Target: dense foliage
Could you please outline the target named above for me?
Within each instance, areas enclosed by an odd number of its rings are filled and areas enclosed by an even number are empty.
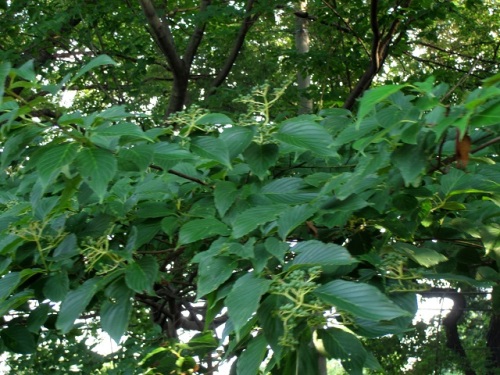
[[[456,36],[449,36],[437,50],[459,57],[458,71],[436,69],[434,77],[424,78],[419,68],[428,51],[413,60],[406,60],[414,42],[427,43],[445,27],[465,39],[465,26],[453,22],[495,9],[491,3],[440,2],[431,9],[410,2],[370,2],[337,7],[335,2],[310,2],[310,13],[294,15],[310,21],[311,53],[295,54],[287,37],[270,40],[263,32],[286,33],[288,5],[202,1],[199,8],[187,1],[176,9],[141,0],[142,9],[125,2],[47,1],[40,5],[22,1],[3,4],[6,35],[0,66],[0,275],[1,350],[11,352],[12,369],[18,373],[37,373],[49,367],[56,373],[214,373],[221,362],[236,359],[232,369],[238,374],[323,374],[324,358],[338,358],[348,373],[379,372],[385,364],[398,373],[421,347],[393,364],[378,342],[418,336],[408,329],[417,310],[417,295],[451,297],[459,308],[465,290],[490,291],[487,326],[481,333],[486,349],[481,371],[492,374],[500,363],[500,273],[500,168],[500,76],[491,74],[497,65],[498,37],[485,28],[468,36],[475,47],[478,34],[486,38],[471,66],[466,53],[455,48]],[[299,70],[314,75],[307,93],[316,102],[317,114],[294,115],[298,96],[290,77]],[[465,374],[475,373],[460,340],[457,323],[464,306],[445,321],[447,341]],[[93,352],[78,337],[86,332],[95,335],[99,326],[123,346],[120,351],[107,357]],[[243,32],[247,50],[237,50],[231,64],[218,51]],[[345,48],[344,61],[324,67],[328,49]],[[397,65],[381,77],[385,60],[400,59],[408,72],[396,78]],[[358,44],[369,31],[373,33],[371,53],[364,55]],[[60,106],[61,100],[74,90],[78,94],[71,109]],[[263,47],[271,49],[258,67],[255,51]],[[333,24],[338,40],[325,41]],[[225,67],[229,69],[221,81],[213,81]],[[146,21],[160,52],[144,29]],[[366,91],[375,79],[388,81]],[[165,29],[176,36],[162,42]],[[94,55],[83,65],[78,59]]]

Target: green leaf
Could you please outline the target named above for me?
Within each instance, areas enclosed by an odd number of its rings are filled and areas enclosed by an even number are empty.
[[[237,375],[256,375],[260,373],[259,369],[264,359],[267,352],[267,342],[263,334],[259,334],[251,339],[246,348],[243,352],[239,357],[237,363]]]
[[[287,121],[281,125],[276,135],[276,138],[291,145],[299,147],[303,149],[309,150],[316,154],[324,156],[335,156],[336,152],[331,147],[333,143],[332,136],[322,126],[307,118],[302,118],[298,117]]]
[[[102,149],[94,148],[83,148],[78,154],[76,158],[76,166],[85,180],[98,197],[102,200],[106,192],[109,183],[114,177],[117,170],[117,162],[115,156],[110,152]]]
[[[342,200],[336,198],[335,196],[329,200],[325,202],[322,208],[329,211],[336,212],[334,211],[347,212],[353,212],[369,205],[370,204],[360,196],[355,194],[353,194]]]
[[[286,240],[287,236],[298,226],[304,224],[306,220],[310,218],[317,210],[316,208],[312,207],[308,204],[301,205],[290,207],[283,212],[280,216],[277,222],[278,226],[278,233],[283,240]]]
[[[90,138],[92,140],[94,136],[99,137],[119,137],[126,136],[138,138],[153,141],[148,137],[147,137],[139,126],[135,124],[128,122],[120,122],[116,124],[105,124],[98,127],[92,130],[92,134]]]
[[[14,69],[15,73],[20,77],[27,81],[34,82],[36,81],[36,74],[34,70],[34,60],[30,60],[26,62],[23,65],[18,68]]]
[[[8,75],[11,69],[11,65],[10,63],[5,61],[5,62],[0,63],[0,105],[4,104],[3,103],[3,99],[5,90],[5,82]]]
[[[48,315],[51,310],[51,306],[47,303],[41,303],[36,309],[32,310],[26,322],[26,327],[30,332],[34,333],[38,333],[42,325],[47,321]]]
[[[445,197],[452,195],[452,193],[456,191],[460,192],[465,189],[470,189],[474,182],[472,176],[456,168],[452,168],[448,173],[443,175],[441,179],[440,184],[441,191]]]
[[[218,181],[215,186],[214,193],[214,197],[215,205],[220,217],[224,217],[224,216],[227,211],[232,205],[237,197],[238,191],[236,186],[233,182],[227,181]]]
[[[459,202],[453,201],[446,201],[439,207],[445,210],[453,211],[466,210],[467,208],[468,207],[464,204]]]
[[[11,295],[11,294],[15,289],[20,282],[21,280],[21,274],[18,272],[11,272],[3,276],[0,280],[0,301],[4,300]]]
[[[191,150],[196,154],[204,158],[216,161],[230,168],[231,166],[229,155],[229,150],[224,141],[220,139],[210,136],[194,137],[191,143]]]
[[[264,279],[255,276],[253,272],[250,272],[240,277],[235,283],[231,291],[226,298],[226,306],[228,309],[228,314],[234,325],[234,326],[237,335],[238,337],[241,330],[258,308],[260,299],[264,293],[266,293],[272,281]]]
[[[37,347],[35,339],[32,333],[25,327],[19,324],[14,324],[5,329],[0,332],[0,335],[5,346],[10,350],[16,353],[23,354],[30,354],[35,352]]]
[[[285,254],[287,253],[290,248],[289,244],[285,242],[280,241],[276,238],[274,237],[270,237],[266,239],[265,243],[265,247],[267,252],[275,257],[281,262],[283,262]]]
[[[199,262],[198,270],[197,293],[197,298],[200,298],[215,290],[226,281],[229,279],[237,265],[237,262],[227,257],[221,257],[209,256]]]
[[[261,192],[273,201],[278,203],[295,204],[310,202],[316,198],[318,194],[315,192],[311,192],[304,189],[309,186],[300,178],[292,177],[287,177],[279,179],[275,179],[263,187]]]
[[[483,280],[479,281],[469,277],[463,275],[450,273],[442,273],[426,272],[422,272],[422,278],[432,280],[442,280],[462,282],[475,287],[480,288],[485,288],[492,287],[497,282]]]
[[[138,293],[145,293],[143,292],[153,293],[153,286],[157,276],[159,268],[156,258],[149,256],[145,256],[134,262],[129,264],[126,269],[125,274],[125,280],[128,287]]]
[[[180,229],[179,234],[179,239],[178,244],[183,245],[197,241],[203,239],[211,237],[218,235],[222,236],[226,236],[230,234],[230,230],[225,224],[214,218],[207,218],[205,219],[198,219],[192,220],[183,225]]]
[[[353,375],[362,375],[365,362],[367,358],[367,353],[363,346],[357,337],[352,334],[340,329],[334,328],[330,328],[328,329],[321,329],[317,331],[317,339],[320,340],[319,344],[322,348],[321,352],[325,352],[327,358],[332,358],[339,359],[347,372]]]
[[[109,286],[106,291],[109,298],[104,301],[100,310],[100,314],[102,329],[118,344],[125,333],[127,329],[132,309],[133,293],[122,280],[118,280]]]
[[[265,336],[276,357],[279,358],[283,349],[280,339],[284,334],[284,327],[283,322],[277,313],[279,310],[287,301],[285,297],[272,294],[265,296],[259,307],[257,313],[257,315]]]
[[[255,132],[254,128],[248,127],[235,126],[224,129],[219,138],[225,142],[229,151],[229,155],[231,159],[235,158],[245,150],[249,146],[252,141]]]
[[[226,125],[233,124],[233,122],[227,115],[219,113],[210,113],[202,116],[196,120],[195,124],[198,125]]]
[[[243,155],[251,170],[254,174],[262,180],[267,174],[270,168],[275,165],[279,157],[279,147],[275,144],[265,144],[261,145],[256,143],[251,143],[246,149],[243,153]]]
[[[63,302],[56,322],[56,328],[60,330],[64,334],[69,332],[72,328],[76,319],[81,315],[95,294],[99,291],[101,284],[101,279],[97,278],[93,278],[86,281],[76,289],[69,292]]]
[[[408,194],[396,194],[392,199],[392,203],[395,208],[401,211],[405,212],[410,211],[418,207],[419,203],[417,199],[412,195]]]
[[[45,283],[43,289],[44,296],[50,300],[56,302],[62,301],[66,296],[68,292],[69,288],[69,280],[68,276],[66,272],[60,272],[50,276]]]
[[[164,218],[163,218],[161,222],[161,228],[171,239],[179,227],[179,220],[177,217],[173,216],[168,216]]]
[[[76,157],[79,146],[74,143],[66,143],[49,148],[42,154],[37,162],[37,167],[40,179],[44,187],[51,183],[54,178],[60,173],[62,168],[72,162]]]
[[[421,147],[422,146],[405,144],[394,151],[390,158],[394,164],[400,171],[406,186],[419,186],[421,178],[427,166],[427,160]]]
[[[354,315],[370,320],[390,320],[402,316],[409,316],[408,312],[401,309],[375,287],[366,284],[340,280],[336,280],[318,287],[313,293],[324,301],[333,305]]]
[[[10,297],[4,301],[0,301],[0,316],[7,315],[10,311],[15,309],[27,303],[35,298],[33,290],[24,290],[20,292],[15,294]]]
[[[232,234],[234,238],[239,238],[247,234],[259,226],[273,220],[282,213],[286,206],[280,205],[268,205],[266,206],[260,206],[247,209],[237,216],[233,224],[233,232]]]
[[[98,56],[82,67],[75,75],[71,80],[71,83],[75,81],[80,77],[91,70],[99,66],[108,65],[117,65],[117,64],[112,58],[107,55],[103,54]]]
[[[154,163],[159,165],[168,170],[174,166],[178,161],[194,159],[196,156],[189,151],[180,147],[178,144],[173,144],[162,142],[154,145]]]
[[[500,124],[500,104],[498,101],[483,111],[475,115],[471,118],[470,122],[472,126],[487,126],[496,125]]]
[[[212,331],[206,331],[197,334],[190,339],[188,343],[190,350],[192,350],[198,355],[202,355],[207,354],[211,351],[216,349],[220,345],[217,339]]]
[[[79,254],[79,249],[77,243],[77,238],[75,234],[71,233],[66,236],[57,247],[54,251],[53,256],[54,260],[60,260],[67,259]]]
[[[374,109],[377,104],[383,101],[391,95],[399,91],[407,85],[383,85],[366,91],[362,97],[359,101],[358,120],[357,124],[359,125],[361,120]]]
[[[305,266],[322,266],[324,272],[330,273],[335,271],[338,266],[350,265],[358,263],[356,259],[352,257],[348,251],[344,247],[334,244],[328,244],[315,240],[311,240],[302,242],[293,247],[293,252],[298,254],[291,263],[292,267],[298,265]]]

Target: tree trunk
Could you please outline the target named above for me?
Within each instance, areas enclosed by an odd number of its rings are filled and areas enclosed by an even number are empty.
[[[500,367],[500,314],[493,314],[490,321],[489,328],[487,335],[487,346],[489,349],[489,357],[488,370],[487,374],[490,375],[498,374],[498,370]]]
[[[313,109],[313,101],[307,97],[306,91],[310,86],[311,76],[305,73],[304,74],[304,69],[300,69],[297,75],[297,81],[299,93],[299,102],[298,115],[302,114],[311,113]],[[297,52],[300,54],[304,54],[308,52],[310,43],[307,27],[307,18],[297,16],[295,21],[296,25],[295,41]],[[300,13],[305,13],[307,8],[307,0],[299,0]]]
[[[464,371],[466,375],[476,375],[476,373],[472,367],[461,342],[458,331],[458,322],[463,315],[466,305],[466,300],[463,294],[454,289],[446,289],[434,288],[429,291],[422,293],[423,296],[432,297],[450,298],[453,302],[453,307],[443,320],[443,324],[446,334],[446,346],[459,356],[462,362]]]

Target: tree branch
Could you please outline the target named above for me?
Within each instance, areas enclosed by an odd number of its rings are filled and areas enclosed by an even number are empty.
[[[205,28],[207,23],[205,19],[200,24],[196,26],[186,49],[184,55],[183,59],[186,65],[188,71],[190,70],[194,57],[203,38]],[[202,13],[206,11],[208,7],[211,3],[211,0],[201,0],[200,8],[199,12]]]
[[[429,291],[423,292],[420,294],[425,297],[433,297],[448,298],[453,301],[453,307],[443,320],[443,325],[445,328],[447,342],[446,340],[446,346],[456,353],[463,361],[463,365],[466,375],[476,375],[475,371],[472,368],[461,342],[458,331],[458,322],[462,316],[467,304],[464,295],[456,290],[448,288],[444,289],[438,288],[434,288]]]
[[[441,168],[441,166],[447,165],[453,162],[457,159],[456,155],[453,155],[443,160],[439,160],[439,161],[438,165],[431,168],[428,172],[429,173],[435,172]],[[496,143],[500,143],[500,137],[496,137],[475,148],[470,151],[470,154],[473,154]]]
[[[205,186],[207,186],[209,185],[205,182],[195,177],[189,176],[185,174],[172,169],[169,169],[167,172],[169,173],[188,180],[192,181]],[[150,165],[149,167],[160,171],[164,171],[164,169],[158,166],[154,165]]]
[[[370,64],[369,65],[356,85],[349,95],[342,107],[351,110],[357,100],[370,86],[374,78],[380,71],[389,53],[389,47],[393,44],[397,44],[401,39],[401,37],[394,39],[400,28],[402,14],[393,13],[395,18],[386,34],[382,36],[378,22],[377,16],[378,10],[378,0],[372,0],[371,5],[370,22],[373,35],[372,44]],[[405,9],[411,4],[412,0],[407,0],[399,9]]]
[[[242,22],[230,52],[229,53],[224,64],[217,75],[213,81],[211,85],[211,89],[209,95],[213,94],[216,88],[222,84],[229,74],[240,52],[246,37],[247,33],[257,20],[260,14],[251,14],[251,12],[255,3],[255,0],[247,0],[245,8],[245,16]]]
[[[140,0],[141,6],[152,31],[158,46],[167,60],[173,72],[174,76],[181,76],[186,74],[185,67],[177,52],[175,44],[169,25],[161,21],[157,15],[154,6],[150,0]]]

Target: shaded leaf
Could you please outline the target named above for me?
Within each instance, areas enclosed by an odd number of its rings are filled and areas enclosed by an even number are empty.
[[[18,272],[10,272],[2,277],[0,280],[0,301],[5,299],[10,296],[10,295],[15,289],[20,282],[21,280],[21,274]]]
[[[199,240],[211,237],[218,235],[222,236],[226,236],[230,234],[230,230],[225,224],[214,218],[207,218],[203,219],[198,219],[192,220],[183,225],[180,229],[179,234],[179,238],[178,245],[191,243]]]
[[[66,296],[68,292],[69,288],[69,280],[67,272],[60,272],[55,274],[51,275],[45,283],[43,288],[43,292],[46,298],[50,299],[51,301],[58,302],[63,300]]]
[[[259,369],[264,359],[267,352],[267,342],[263,334],[260,334],[255,337],[251,339],[246,348],[243,352],[239,357],[237,363],[237,371],[238,375],[256,375],[260,373]]]
[[[16,353],[23,354],[30,354],[35,352],[37,347],[35,339],[32,333],[25,327],[19,324],[15,324],[8,327],[4,329],[0,332],[0,335],[5,346],[10,350]]]
[[[408,316],[409,313],[401,309],[375,287],[365,284],[340,280],[336,280],[318,287],[313,293],[324,301],[333,305],[354,315],[370,320],[390,320],[402,316]]]
[[[101,279],[97,278],[93,278],[86,281],[76,289],[69,292],[63,302],[56,322],[56,327],[64,334],[71,330],[75,321],[83,312],[95,294],[99,291]]]
[[[238,193],[236,185],[232,182],[228,181],[218,181],[215,186],[214,193],[214,200],[216,208],[220,216],[223,217],[227,211],[233,204],[236,198]]]
[[[252,141],[255,131],[253,128],[249,127],[233,126],[235,127],[225,128],[219,138],[225,142],[229,151],[229,155],[231,159],[236,157],[240,154],[249,146]]]
[[[315,192],[309,192],[304,189],[309,186],[300,178],[290,177],[285,177],[287,178],[276,179],[265,185],[261,191],[265,196],[278,203],[295,204],[310,202],[319,195]]]
[[[197,298],[200,298],[215,290],[226,281],[229,279],[237,265],[237,262],[227,257],[221,257],[209,256],[199,262],[198,270],[197,291]]]
[[[319,340],[323,350],[328,358],[332,358],[339,359],[347,372],[354,375],[362,375],[365,362],[367,358],[367,353],[363,346],[357,337],[350,333],[340,329],[334,328],[327,329],[321,329],[317,331],[317,339]]]
[[[234,238],[239,238],[247,234],[258,227],[259,225],[264,224],[275,219],[286,207],[282,205],[270,205],[266,206],[260,206],[247,209],[237,216],[233,224],[233,232],[232,234]]]
[[[291,263],[292,267],[298,265],[305,266],[322,266],[325,273],[334,272],[338,266],[340,266],[356,264],[358,261],[350,255],[350,254],[344,247],[334,244],[328,244],[315,240],[302,242],[293,247],[293,251],[298,254]]]
[[[216,161],[228,167],[232,167],[231,166],[229,155],[229,150],[224,141],[220,139],[209,136],[204,136],[200,137],[193,137],[191,144],[191,150],[196,154],[204,158]]]
[[[42,185],[47,186],[60,172],[63,167],[71,163],[77,155],[78,145],[74,143],[67,143],[58,145],[48,149],[42,154],[37,162],[37,168]]]
[[[328,133],[324,127],[307,118],[299,118],[301,117],[289,120],[282,124],[276,134],[276,138],[284,142],[313,152],[319,155],[330,156],[335,156],[336,152],[331,147],[333,143],[332,136]]]
[[[407,85],[385,85],[369,89],[371,90],[366,91],[359,101],[358,118],[358,125],[361,120],[375,108],[376,104],[380,103],[393,94],[399,91]]]
[[[87,183],[100,199],[104,197],[109,183],[114,176],[117,170],[117,160],[111,152],[97,148],[83,148],[78,154],[76,160],[76,166]]]
[[[71,80],[72,82],[91,70],[99,66],[108,65],[117,65],[115,61],[110,57],[107,55],[103,54],[98,56],[82,67],[75,75]]]
[[[406,144],[394,151],[391,157],[391,159],[394,164],[400,171],[406,186],[412,185],[417,187],[420,183],[421,178],[427,166],[427,160],[420,146]]]
[[[125,333],[127,329],[132,308],[132,301],[133,293],[122,280],[118,280],[109,286],[106,291],[109,298],[104,301],[101,308],[100,315],[102,329],[118,344]]]
[[[260,145],[256,143],[251,143],[246,149],[243,153],[245,160],[248,164],[252,172],[256,175],[261,179],[262,179],[268,174],[269,168],[275,165],[278,159],[279,155],[279,147],[275,144],[266,144]]]
[[[235,283],[231,291],[226,298],[226,305],[228,309],[228,313],[234,325],[234,328],[238,336],[242,328],[256,311],[258,307],[261,296],[266,293],[271,283],[270,280],[263,279],[255,276],[253,272],[250,272],[240,277]]]
[[[205,125],[209,124],[218,125],[224,125],[233,124],[233,122],[227,115],[219,113],[209,113],[202,116],[196,120],[195,124],[198,125]]]
[[[159,266],[156,258],[149,256],[145,256],[134,262],[129,264],[126,269],[125,274],[125,280],[128,287],[138,293],[148,292],[149,293],[153,293],[153,285],[156,280]]]

